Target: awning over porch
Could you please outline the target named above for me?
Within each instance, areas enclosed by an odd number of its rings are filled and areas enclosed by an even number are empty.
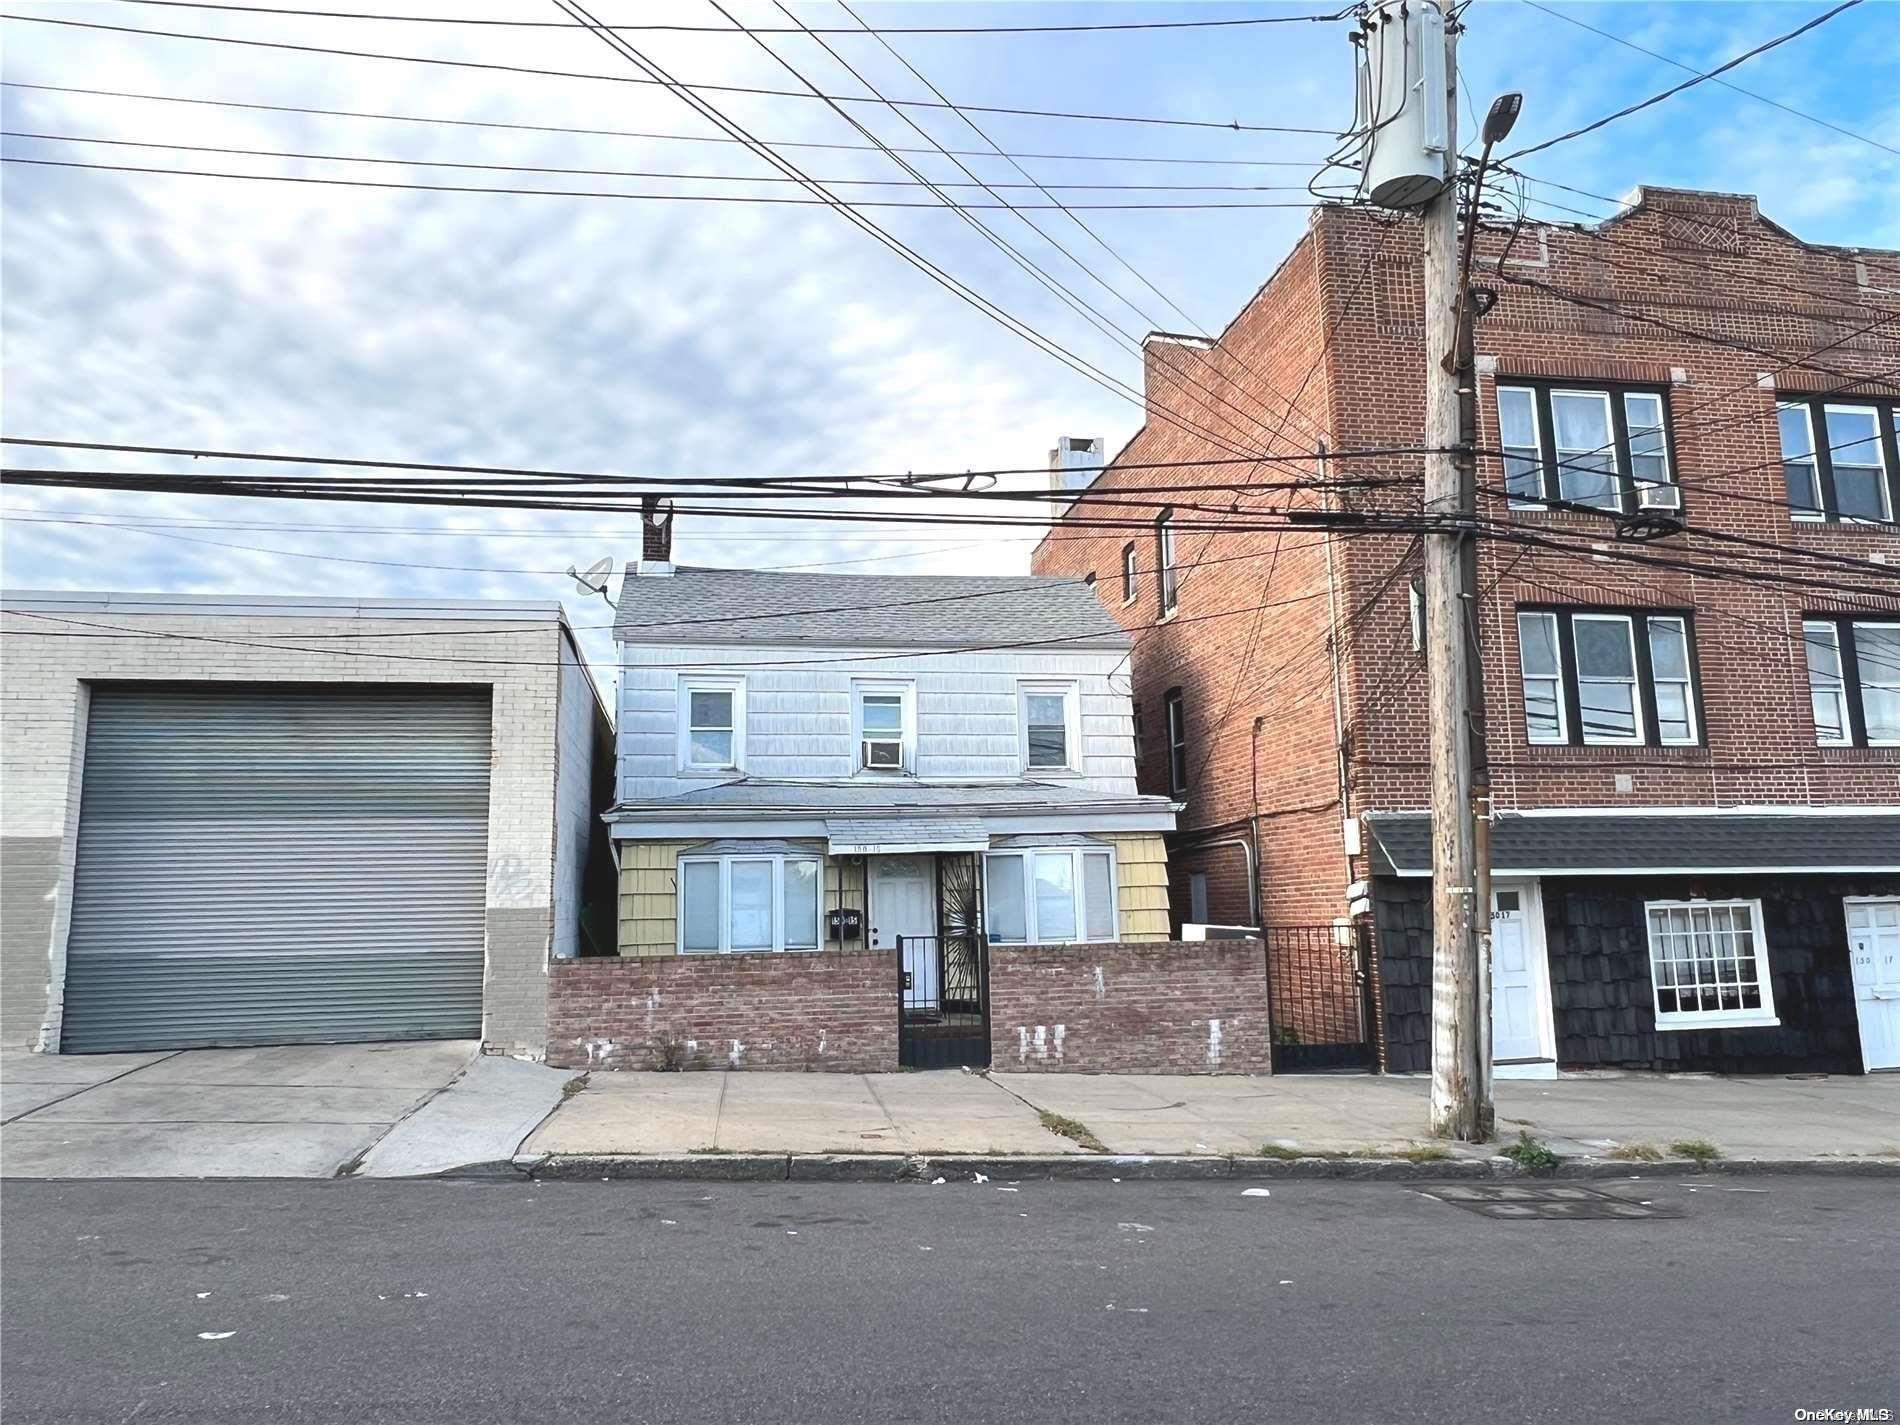
[[[1498,814],[1492,828],[1493,873],[1498,876],[1793,872],[1886,872],[1900,870],[1900,814],[1872,811],[1806,809],[1787,812],[1658,811],[1646,813]],[[1427,813],[1369,813],[1366,820],[1376,847],[1375,871],[1405,877],[1429,877],[1431,869],[1430,817]]]
[[[988,849],[990,837],[982,821],[970,818],[924,817],[857,817],[826,819],[829,852],[834,855],[871,855],[980,851]]]

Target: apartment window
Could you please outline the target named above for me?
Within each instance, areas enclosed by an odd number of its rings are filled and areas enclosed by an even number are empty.
[[[678,878],[678,946],[683,953],[735,953],[817,949],[819,942],[818,916],[822,870],[819,858],[782,855],[734,855],[711,857],[681,857]]]
[[[1169,785],[1171,793],[1178,795],[1185,793],[1187,786],[1187,744],[1182,690],[1178,687],[1169,690],[1164,696],[1164,706],[1169,764]]]
[[[1136,545],[1132,542],[1125,545],[1122,552],[1122,598],[1124,603],[1132,602],[1137,597],[1138,575]]]
[[[1695,745],[1701,740],[1693,629],[1687,614],[1582,610],[1520,610],[1518,617],[1520,672],[1527,742],[1550,745]]]
[[[1777,1024],[1759,901],[1710,901],[1648,902],[1646,908],[1657,1028],[1663,1030]]]
[[[679,685],[679,765],[686,770],[735,770],[743,765],[744,737],[744,684],[739,678],[683,678]]]
[[[857,682],[853,685],[855,734],[858,747],[858,767],[862,770],[878,772],[901,772],[912,766],[914,742],[913,687],[907,683],[883,682]]]
[[[1076,686],[1072,683],[1038,683],[1023,683],[1019,688],[1019,718],[1023,764],[1027,770],[1079,770],[1079,724]]]
[[[1113,853],[1107,849],[1057,847],[985,854],[988,938],[997,943],[1045,943],[1117,940]]]
[[[1175,534],[1171,511],[1163,514],[1157,524],[1157,565],[1161,612],[1164,617],[1174,612],[1178,604]]]
[[[1825,746],[1900,746],[1900,622],[1843,618],[1812,618],[1803,622],[1803,634],[1817,744]]]
[[[1890,522],[1893,518],[1896,479],[1900,479],[1900,446],[1895,443],[1900,427],[1900,402],[1835,403],[1818,399],[1792,398],[1781,401],[1777,411],[1783,472],[1788,501],[1797,520]]]
[[[1578,387],[1554,383],[1524,382],[1498,386],[1496,394],[1505,485],[1513,506],[1528,507],[1559,501],[1624,514],[1635,508],[1680,508],[1680,492],[1673,465],[1665,390],[1617,385]]]

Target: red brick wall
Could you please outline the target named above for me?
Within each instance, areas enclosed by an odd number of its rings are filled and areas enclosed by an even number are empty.
[[[875,950],[803,954],[707,955],[556,960],[550,965],[549,1062],[557,1067],[587,1069],[652,1069],[664,1067],[669,1044],[682,1060],[681,1067],[860,1072],[897,1069],[896,951]]]
[[[1344,855],[1341,816],[1427,804],[1423,659],[1413,650],[1407,584],[1418,563],[1410,536],[1335,537],[1316,534],[1239,531],[1247,512],[1314,502],[1314,493],[1244,494],[1222,531],[1182,535],[1179,611],[1158,628],[1151,537],[1135,534],[1142,576],[1135,602],[1121,604],[1120,553],[1129,533],[1080,528],[1109,507],[1084,497],[1035,551],[1037,573],[1096,573],[1103,600],[1135,637],[1132,687],[1142,718],[1142,790],[1168,791],[1161,694],[1181,686],[1188,713],[1190,781],[1171,860],[1177,921],[1186,913],[1188,873],[1207,870],[1213,920],[1245,920],[1244,883],[1229,848],[1196,851],[1210,837],[1251,831],[1258,843],[1265,921],[1320,922],[1345,912],[1345,886],[1370,868]],[[1900,532],[1891,526],[1795,525],[1783,502],[1774,390],[1830,389],[1855,376],[1889,397],[1899,390],[1900,327],[1854,334],[1900,304],[1900,253],[1811,247],[1760,217],[1751,199],[1650,189],[1643,204],[1592,233],[1532,224],[1515,236],[1507,272],[1624,309],[1592,311],[1497,276],[1505,234],[1481,233],[1479,275],[1501,298],[1478,328],[1477,351],[1504,375],[1668,382],[1677,477],[1689,523],[1799,549],[1900,562]],[[1481,631],[1495,802],[1500,807],[1900,803],[1900,750],[1816,747],[1798,633],[1802,613],[1850,606],[1831,591],[1753,584],[1488,541],[1480,545]],[[1421,442],[1425,361],[1418,224],[1351,209],[1327,208],[1211,351],[1150,347],[1149,402],[1207,430],[1194,435],[1154,413],[1117,462],[1226,457],[1211,435],[1269,455],[1309,449],[1322,432],[1333,451]],[[1693,609],[1704,717],[1704,745],[1690,748],[1532,747],[1524,741],[1514,613],[1520,602]],[[1093,490],[1284,478],[1292,466],[1237,461],[1231,466],[1103,472]],[[1545,532],[1613,541],[1611,526],[1598,516],[1516,510],[1487,495],[1483,514]],[[1665,556],[1733,569],[1737,548],[1691,532],[1649,548]],[[1328,492],[1342,507],[1417,511],[1418,487]],[[1335,462],[1334,477],[1420,476],[1422,459],[1397,456]],[[1495,377],[1479,377],[1480,446],[1496,445]],[[1343,729],[1335,730],[1329,630],[1337,627]],[[1827,568],[1784,561],[1780,569],[1828,582]],[[1502,485],[1500,462],[1483,458],[1480,486]],[[1207,379],[1232,406],[1199,391],[1180,367]],[[1229,496],[1182,491],[1181,503],[1212,504]],[[1827,343],[1812,364],[1778,368]],[[1861,603],[1900,612],[1900,596]]]
[[[1066,946],[992,946],[990,964],[992,1068],[1001,1071],[1244,1073],[1270,1072],[1270,1039],[1263,951],[1258,942],[1210,941]]]

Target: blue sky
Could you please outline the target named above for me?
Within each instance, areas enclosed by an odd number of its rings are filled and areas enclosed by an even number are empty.
[[[1103,434],[1113,450],[1136,428],[1136,410],[980,316],[823,208],[401,192],[6,165],[3,182],[5,431],[19,435],[632,472],[741,474],[1036,466],[1059,434]],[[606,622],[559,571],[636,551],[633,520],[8,490],[0,560],[7,585],[201,591],[566,598],[577,624]],[[1352,86],[1345,24],[1054,35],[892,37],[906,59],[959,103],[1320,127],[1346,124]],[[21,83],[518,124],[712,134],[677,98],[653,88],[7,23],[3,77]],[[1759,193],[1764,212],[1808,239],[1900,248],[1900,156],[1731,90],[1708,84],[1535,159],[1539,175],[1609,195],[1646,183]],[[0,94],[6,129],[31,133],[443,161],[755,175],[768,170],[736,146],[308,116],[6,88]],[[1534,143],[1679,81],[1686,73],[1515,0],[1479,0],[1459,60],[1474,108],[1508,87],[1528,96],[1514,143]],[[631,69],[590,36],[492,27],[267,16],[89,0],[19,0],[23,15],[621,75]],[[1092,230],[1205,329],[1217,330],[1272,270],[1306,220],[1299,208],[1085,214]],[[1326,143],[1315,136],[980,115],[985,131],[1013,151],[1271,160],[1286,168],[1028,161],[1042,182],[1302,184]],[[1900,4],[1873,0],[1732,73],[1729,81],[1890,147],[1900,149]],[[985,533],[682,519],[678,557],[689,562],[951,572],[1019,572],[1031,543]],[[877,221],[992,299],[1096,364],[1138,383],[1137,359],[1084,323],[945,211],[884,210]],[[1695,68],[1708,68],[1823,11],[1820,3],[1552,4],[1553,9]],[[238,171],[664,192],[696,185],[663,180],[513,176],[184,153],[13,137],[9,155]],[[869,4],[858,10],[873,25],[1007,25],[1306,14],[1323,5]],[[1041,222],[1133,305],[1123,305],[1006,213],[985,219],[1130,331],[1188,324],[1058,213]],[[796,82],[744,37],[643,33],[639,46],[688,81],[786,86]],[[857,142],[846,123],[816,101],[719,94],[711,99],[768,141]],[[302,0],[310,8],[543,20],[561,15],[534,0]],[[832,41],[887,94],[926,98],[920,82],[866,37]],[[603,20],[720,24],[710,6],[598,0]],[[837,179],[902,177],[878,154],[799,150],[808,172]],[[832,92],[859,92],[834,60],[803,37],[774,44]],[[952,115],[915,112],[916,121],[952,148],[981,142]],[[887,110],[853,110],[889,143],[925,142]],[[830,3],[795,7],[808,25],[852,23]],[[1294,203],[1298,191],[1179,196]],[[749,24],[787,24],[769,3],[736,8]],[[704,185],[719,192],[784,194],[785,184]],[[970,161],[986,179],[1021,180],[993,158]],[[1142,201],[1174,195],[1076,193],[1073,201]],[[935,157],[932,177],[963,178]]]

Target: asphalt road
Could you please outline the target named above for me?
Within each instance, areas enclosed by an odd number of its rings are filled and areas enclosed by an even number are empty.
[[[1893,1181],[1773,1178],[1615,1184],[1618,1193],[1683,1209],[1680,1218],[1633,1221],[1493,1221],[1397,1185],[1279,1183],[1268,1197],[1242,1195],[1243,1184],[722,1185],[634,1183],[7,1183],[0,1203],[5,1265],[0,1407],[7,1422],[581,1422],[1121,1422],[1330,1420],[1789,1422],[1798,1407],[1900,1407],[1900,1190]]]

